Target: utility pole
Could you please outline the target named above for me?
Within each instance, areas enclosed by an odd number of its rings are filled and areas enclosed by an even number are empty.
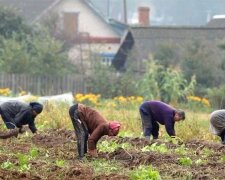
[[[127,9],[126,0],[123,0],[123,4],[124,12],[124,23],[127,24]]]
[[[107,16],[109,19],[110,15],[110,0],[107,0]]]

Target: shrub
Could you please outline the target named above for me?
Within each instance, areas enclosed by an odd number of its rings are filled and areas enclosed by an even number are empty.
[[[207,94],[213,108],[218,109],[224,109],[225,107],[225,85],[223,85],[223,86],[211,89],[209,89]]]

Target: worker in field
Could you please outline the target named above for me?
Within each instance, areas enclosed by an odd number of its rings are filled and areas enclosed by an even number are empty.
[[[166,130],[169,136],[172,136],[170,137],[176,136],[174,127],[175,123],[185,119],[185,112],[182,110],[178,110],[167,104],[163,102],[159,101],[146,101],[140,105],[139,110],[142,122],[143,133],[145,137],[145,138],[150,139],[151,134],[152,135],[154,139],[158,139],[159,133],[159,125],[158,123],[165,125]]]
[[[13,136],[17,137],[18,133],[22,133],[24,132],[23,127],[23,125],[28,125],[32,133],[36,133],[37,130],[34,122],[37,115],[41,113],[43,109],[43,105],[37,102],[25,103],[26,102],[16,101],[9,101],[2,103],[0,106],[0,113],[3,120],[6,126],[9,131],[5,133],[0,133],[0,138],[4,139],[9,138]]]
[[[221,139],[222,144],[224,144],[225,146],[225,109],[221,109],[223,110],[217,110],[211,113],[210,118],[210,129],[211,133],[216,135],[220,137]]]
[[[105,118],[100,115],[100,113],[93,109],[82,104],[76,104],[72,106],[71,106],[69,110],[69,114],[74,128],[77,139],[77,143],[78,155],[79,153],[78,159],[82,159],[87,152],[88,150],[88,154],[93,157],[97,157],[97,154],[96,145],[98,141],[102,136],[106,135],[111,136],[115,136],[119,133],[120,127],[121,126],[119,122],[115,121],[108,122]]]

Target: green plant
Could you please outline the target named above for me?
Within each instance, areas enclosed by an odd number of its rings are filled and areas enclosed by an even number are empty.
[[[195,164],[198,165],[206,164],[206,160],[199,159],[195,161]]]
[[[130,175],[129,175],[132,180],[161,180],[161,179],[160,175],[158,171],[153,169],[152,166],[139,166],[138,168],[130,173]]]
[[[167,153],[168,151],[168,150],[165,144],[162,144],[158,145],[158,143],[153,143],[153,144],[149,146],[149,145],[142,148],[141,150],[142,152],[155,151],[162,153]]]
[[[187,147],[186,149],[184,144],[182,144],[182,145],[176,148],[175,151],[177,154],[182,155],[186,155],[187,153]]]
[[[14,164],[7,160],[8,161],[4,162],[1,164],[1,168],[6,169],[12,169],[14,166]]]
[[[63,160],[56,160],[55,162],[58,167],[64,167],[65,165],[65,161]]]
[[[221,109],[225,108],[225,93],[224,88],[225,90],[225,85],[222,85],[222,86],[214,88],[208,89],[207,94],[208,97],[210,101],[213,108],[217,109]]]
[[[183,158],[179,158],[178,160],[179,164],[183,165],[184,166],[188,166],[192,165],[192,161],[189,157],[185,157]]]
[[[180,137],[176,136],[170,137],[172,136],[166,136],[166,142],[171,142],[176,145],[183,143],[183,141]]]
[[[225,155],[224,155],[220,157],[220,161],[223,162],[225,162]]]
[[[160,99],[166,102],[172,102],[177,103],[179,99],[181,99],[193,93],[196,84],[195,77],[193,76],[188,84],[187,80],[183,77],[183,74],[178,71],[168,67],[169,68],[164,68],[163,66],[159,65],[156,64],[154,59],[151,59],[151,63],[146,64],[146,68],[147,68],[146,72],[138,85],[140,90],[140,95],[148,99]]]
[[[30,149],[29,154],[32,158],[34,158],[38,156],[39,154],[39,153],[38,149],[34,147],[35,148]]]
[[[105,174],[109,174],[114,172],[118,172],[120,169],[121,171],[120,164],[117,163],[119,162],[114,161],[110,161],[102,159],[96,159],[91,162],[92,166],[93,167],[96,174],[101,174],[103,171]]]
[[[213,154],[213,151],[207,148],[203,148],[202,153],[203,153],[203,157],[207,157]]]
[[[109,141],[103,140],[105,141],[101,141],[98,145],[97,144],[99,152],[112,152],[116,150],[119,146],[120,145],[113,141]]]
[[[17,153],[17,155],[16,155],[18,159],[18,162],[19,168],[21,171],[25,171],[30,169],[29,160],[31,158],[27,155],[21,153]]]
[[[98,143],[97,147],[98,145],[99,152],[112,152],[119,148],[127,149],[131,149],[132,147],[132,145],[128,143],[125,143],[119,144],[114,141],[107,141],[105,140],[103,141],[99,143]]]
[[[133,147],[131,144],[126,142],[127,143],[123,143],[118,146],[126,150],[132,149]]]
[[[24,34],[29,34],[31,31],[31,27],[30,27],[27,25],[22,17],[22,16],[19,15],[19,11],[17,9],[10,7],[4,7],[4,5],[0,7],[1,27],[0,25],[0,34],[6,38],[9,38],[15,34],[15,33],[20,34],[21,38]]]

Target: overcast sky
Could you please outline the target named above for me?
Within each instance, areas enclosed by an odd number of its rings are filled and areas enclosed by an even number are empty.
[[[147,6],[151,9],[150,14],[151,24],[154,25],[193,25],[197,26],[204,25],[215,15],[221,14],[225,14],[225,0],[126,0],[127,10],[127,17],[129,22],[134,21],[137,17],[137,8],[140,6]],[[102,12],[105,16],[109,16],[112,18],[122,21],[124,21],[124,11],[123,4],[124,0],[91,0]]]

